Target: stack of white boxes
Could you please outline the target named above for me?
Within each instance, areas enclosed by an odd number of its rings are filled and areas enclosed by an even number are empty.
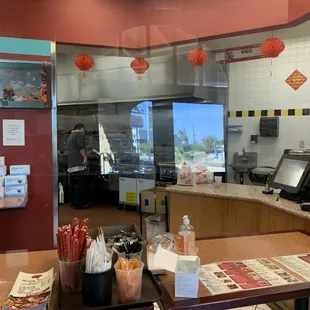
[[[14,165],[10,166],[10,175],[6,175],[7,170],[5,164],[5,157],[0,157],[0,199],[6,197],[16,197],[27,196],[28,192],[27,176],[30,175],[30,165]]]
[[[25,175],[15,175],[17,176],[11,175],[5,177],[5,197],[13,197],[26,196],[28,192],[27,189],[27,176]]]
[[[7,170],[7,167],[5,165],[5,157],[0,157],[0,199],[4,198],[4,192],[5,178]]]

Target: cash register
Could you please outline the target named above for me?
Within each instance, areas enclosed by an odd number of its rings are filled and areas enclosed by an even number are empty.
[[[281,189],[280,197],[291,200],[295,201],[301,204],[305,204],[309,203],[309,211],[310,209],[310,175],[309,171],[310,165],[310,150],[296,150],[288,149],[290,150],[285,150],[268,185],[275,189]]]

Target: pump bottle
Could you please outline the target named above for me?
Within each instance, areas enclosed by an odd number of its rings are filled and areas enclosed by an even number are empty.
[[[179,251],[181,255],[195,255],[196,250],[195,239],[195,232],[194,228],[191,224],[190,226],[190,221],[187,214],[183,217],[183,224],[180,226],[178,234],[179,236]]]

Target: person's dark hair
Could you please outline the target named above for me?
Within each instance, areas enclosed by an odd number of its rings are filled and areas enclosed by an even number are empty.
[[[74,130],[79,130],[83,128],[85,129],[84,125],[82,124],[77,124],[74,126]]]

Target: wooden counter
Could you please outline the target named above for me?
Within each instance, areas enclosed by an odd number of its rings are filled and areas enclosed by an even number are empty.
[[[203,237],[260,233],[294,230],[301,230],[310,232],[310,212],[301,211],[298,203],[281,198],[277,201],[278,194],[268,195],[262,194],[263,187],[234,184],[205,184],[191,187],[174,185],[166,188],[169,193],[170,225],[170,232],[176,233],[182,221],[182,216],[186,214],[189,215],[191,223],[196,228],[196,237]]]
[[[20,271],[28,273],[35,273],[48,271],[50,268],[54,267],[54,272],[58,274],[58,265],[57,254],[56,250],[52,250],[48,251],[18,252],[11,253],[0,254],[0,266],[1,270],[0,277],[0,305],[2,305],[11,290],[16,279]],[[56,302],[58,289],[58,277],[55,278],[50,304],[50,310],[54,310],[56,308],[54,306]]]

